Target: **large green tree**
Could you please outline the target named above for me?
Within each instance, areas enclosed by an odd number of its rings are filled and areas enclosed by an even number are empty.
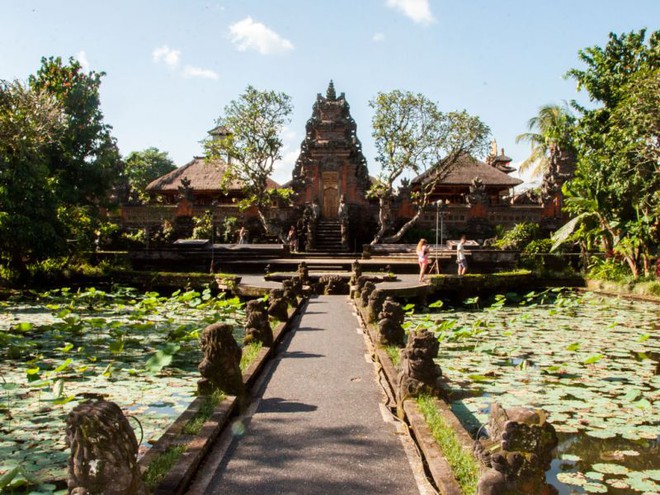
[[[125,194],[124,201],[134,204],[144,204],[149,201],[149,196],[146,192],[146,186],[154,180],[176,169],[176,166],[167,153],[154,147],[151,147],[142,151],[133,152],[129,154],[124,163]]]
[[[121,174],[121,160],[114,140],[100,110],[99,90],[102,73],[91,72],[85,73],[79,63],[72,58],[67,65],[59,58],[44,58],[37,73],[29,77],[27,84],[4,84],[3,91],[10,102],[4,104],[3,115],[10,134],[18,132],[18,136],[26,136],[27,145],[19,147],[2,146],[2,211],[2,255],[23,272],[27,262],[86,249],[92,246],[96,231],[103,220],[102,210],[110,204],[111,194]],[[17,106],[10,103],[14,97],[23,103]],[[25,125],[11,127],[17,119]],[[45,118],[55,113],[57,118]],[[50,131],[39,137],[39,132]],[[49,105],[42,108],[44,101]],[[25,97],[20,97],[21,90]]]
[[[57,99],[45,91],[32,88],[17,81],[11,82],[1,81],[0,86],[0,255],[5,262],[22,273],[26,272],[25,260],[55,250],[62,242],[63,232],[57,220],[57,213],[53,206],[58,202],[54,192],[48,185],[50,176],[47,160],[47,149],[59,139],[65,126],[63,110]]]
[[[579,218],[597,218],[603,249],[623,258],[634,276],[638,275],[640,268],[649,273],[651,256],[658,248],[660,205],[660,164],[658,157],[660,109],[658,77],[660,73],[660,32],[654,32],[647,38],[645,29],[621,35],[611,34],[605,48],[594,46],[578,52],[585,68],[569,70],[568,76],[576,80],[579,88],[587,92],[592,102],[589,108],[573,103],[581,115],[575,135],[575,141],[578,153],[578,165],[574,179],[565,185],[566,209]],[[561,238],[566,238],[567,230],[563,230]],[[580,222],[572,222],[576,228]]]
[[[387,93],[380,93],[369,104],[375,111],[372,121],[373,134],[377,154],[376,159],[381,168],[377,181],[370,191],[371,196],[378,198],[380,207],[379,228],[372,243],[387,242],[397,242],[416,223],[428,204],[437,184],[443,180],[463,155],[470,155],[483,152],[490,129],[477,117],[468,115],[465,111],[444,113],[439,110],[437,104],[423,95],[405,91],[395,90]],[[396,194],[395,185],[408,174],[419,174],[428,171],[430,172],[418,191],[412,193],[411,198],[416,208],[415,215],[395,232],[387,234],[391,228],[390,207]]]
[[[226,130],[225,134],[217,134],[205,142],[208,157],[225,159],[227,163],[226,172],[223,179],[223,185],[227,186],[233,182],[241,183],[245,196],[238,206],[244,208],[255,207],[267,235],[276,235],[283,240],[284,234],[280,226],[274,224],[270,221],[268,213],[274,203],[289,196],[290,190],[269,188],[268,181],[273,172],[275,162],[281,159],[281,152],[283,144],[281,133],[289,122],[292,109],[291,98],[284,93],[272,91],[260,91],[249,85],[238,99],[232,101],[225,107],[224,112],[216,121],[218,127]]]

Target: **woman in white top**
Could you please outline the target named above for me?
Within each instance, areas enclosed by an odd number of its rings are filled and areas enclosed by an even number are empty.
[[[466,236],[462,235],[459,242],[457,246],[457,257],[458,271],[458,275],[464,275],[467,270],[467,260],[465,252],[465,248]]]

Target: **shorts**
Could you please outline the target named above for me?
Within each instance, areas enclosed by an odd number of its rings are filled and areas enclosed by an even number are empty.
[[[457,260],[457,265],[458,263],[459,267],[467,269],[467,260],[465,259],[463,260]]]

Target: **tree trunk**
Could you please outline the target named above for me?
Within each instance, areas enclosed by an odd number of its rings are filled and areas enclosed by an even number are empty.
[[[260,207],[257,210],[262,225],[267,235],[277,236],[277,237],[283,244],[287,242],[284,235],[283,230],[279,227],[274,225],[270,222]]]

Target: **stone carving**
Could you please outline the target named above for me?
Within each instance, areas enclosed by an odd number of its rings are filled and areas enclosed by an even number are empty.
[[[303,285],[310,283],[309,282],[309,270],[307,266],[306,262],[303,261],[299,264],[297,272],[298,278],[299,276]]]
[[[379,339],[379,344],[384,345],[395,345],[400,347],[404,347],[404,342],[405,332],[402,326],[405,316],[405,314],[400,304],[396,302],[393,298],[387,297],[383,303],[382,310],[378,315]]]
[[[291,279],[287,279],[282,281],[283,295],[285,300],[288,304],[295,307],[298,303],[296,289],[294,281],[292,277]]]
[[[370,323],[376,322],[378,320],[378,316],[381,310],[386,296],[384,292],[380,289],[376,289],[371,292],[368,298],[367,315],[367,321]]]
[[[268,320],[268,315],[266,302],[263,299],[249,300],[246,305],[246,312],[245,335],[243,342],[244,346],[254,342],[261,342],[264,347],[271,347],[273,344],[273,333]]]
[[[510,495],[526,493],[534,494],[553,495],[558,493],[555,487],[545,482],[545,471],[549,469],[558,440],[554,427],[546,419],[548,414],[541,410],[521,407],[506,409],[493,402],[487,428],[489,437],[476,440],[474,446],[475,454],[488,469],[480,478],[477,490],[477,495]]]
[[[365,280],[360,293],[361,306],[366,308],[369,302],[369,297],[376,288],[376,284],[368,280]],[[360,277],[361,280],[364,277]]]
[[[542,202],[547,204],[554,200],[560,194],[563,183],[573,178],[576,164],[576,158],[575,153],[572,149],[564,150],[555,145],[550,147],[550,155],[549,166],[543,176],[541,187]]]
[[[409,333],[407,345],[401,352],[401,371],[399,377],[399,393],[398,400],[401,405],[406,398],[416,397],[423,393],[437,395],[440,389],[438,381],[442,373],[438,365],[434,362],[439,350],[439,343],[434,334],[424,329],[420,331],[413,331]]]
[[[475,177],[472,181],[472,183],[469,188],[469,193],[467,199],[469,204],[486,204],[488,201],[485,185],[480,177]]]
[[[350,279],[350,284],[353,285],[357,285],[358,281],[358,280],[362,275],[362,268],[358,260],[356,259],[352,264],[351,268],[352,272],[352,275]]]
[[[146,494],[137,462],[138,444],[133,430],[118,405],[112,402],[102,400],[85,402],[75,407],[69,414],[66,421],[66,442],[71,451],[68,472],[68,493],[76,495],[95,494],[118,495],[141,495]]]
[[[340,200],[338,211],[338,219],[340,222],[341,244],[343,250],[348,250],[349,246],[349,223],[350,218],[349,211],[349,207],[345,201],[345,197],[342,193]]]
[[[268,275],[270,274],[271,269],[271,265],[269,264],[268,263],[265,267],[265,274]]]
[[[348,287],[347,283],[344,278],[338,275],[324,275],[319,280],[320,284],[323,288],[323,293],[327,295],[339,295],[348,293]]]
[[[279,321],[288,321],[288,305],[284,297],[284,291],[281,289],[271,289],[269,297],[269,301],[268,314],[274,318]]]
[[[198,368],[203,378],[198,381],[198,390],[201,395],[207,395],[218,389],[228,394],[239,396],[243,395],[244,388],[240,366],[242,350],[234,339],[232,325],[221,323],[216,323],[206,327],[202,333],[200,341],[202,351],[204,355]]]

